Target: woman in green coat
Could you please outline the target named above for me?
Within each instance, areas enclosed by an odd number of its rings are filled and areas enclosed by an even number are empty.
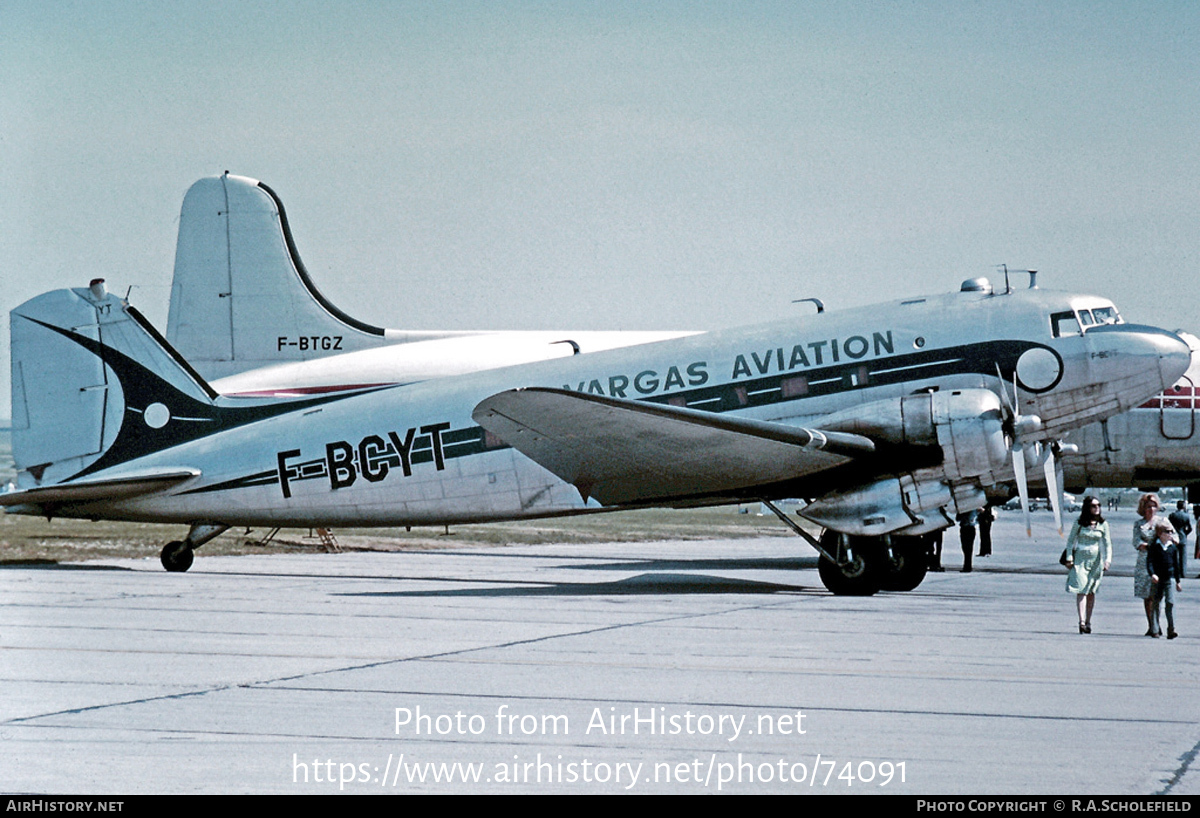
[[[1113,550],[1108,524],[1103,518],[1100,511],[1100,502],[1097,498],[1089,496],[1084,499],[1081,516],[1073,526],[1067,542],[1066,553],[1066,564],[1069,571],[1066,586],[1067,592],[1076,594],[1079,619],[1079,633],[1091,634],[1091,621],[1095,597],[1104,573],[1111,565]]]

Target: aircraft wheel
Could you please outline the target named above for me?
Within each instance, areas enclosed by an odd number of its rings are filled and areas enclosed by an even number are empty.
[[[838,533],[827,530],[822,536],[822,544],[828,552],[844,557],[842,565],[823,557],[819,558],[818,573],[825,587],[834,595],[859,596],[869,596],[880,590],[883,571],[883,556],[882,549],[873,538],[853,537],[850,541],[849,547],[839,554]]]
[[[163,567],[169,572],[185,572],[192,566],[194,558],[194,552],[191,546],[182,541],[171,541],[163,549],[160,556]]]
[[[913,590],[919,586],[925,577],[928,570],[928,561],[929,543],[926,537],[893,537],[891,558],[887,562],[886,570],[882,578],[881,589],[886,591],[905,592]]]

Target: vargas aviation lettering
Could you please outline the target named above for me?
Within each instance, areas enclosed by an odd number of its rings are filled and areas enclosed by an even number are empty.
[[[849,360],[859,360],[872,353],[872,357],[894,353],[894,343],[891,329],[885,333],[873,332],[870,341],[864,335],[853,335],[841,341],[836,338],[793,345],[789,352],[783,347],[749,352],[749,362],[746,354],[738,354],[735,359],[731,379],[789,371],[799,368],[831,364]]]
[[[643,370],[631,376],[623,374],[612,375],[607,378],[607,393],[601,379],[579,382],[574,391],[624,398],[633,396],[626,393],[631,391],[641,395],[649,395],[655,393],[661,386],[664,390],[704,385],[709,379],[706,362],[700,361],[689,364],[682,372],[679,366],[670,366],[664,375],[653,369]],[[687,379],[685,383],[683,371],[687,372]],[[563,389],[573,389],[568,383]]]
[[[875,358],[894,353],[894,342],[892,329],[884,332],[874,331],[869,335],[852,335],[843,339],[834,338],[795,344],[789,349],[783,346],[739,353],[735,355],[729,380],[734,381],[741,379],[793,371],[799,368],[808,368],[860,360],[868,356]],[[704,386],[710,378],[708,361],[695,361],[683,366],[673,364],[664,371],[649,369],[578,381],[576,385],[564,384],[563,389],[621,398],[634,398],[677,389]]]

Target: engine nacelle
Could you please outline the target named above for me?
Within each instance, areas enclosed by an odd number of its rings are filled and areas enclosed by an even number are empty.
[[[822,418],[818,423],[821,430],[853,432],[877,441],[900,445],[939,446],[943,454],[943,465],[948,479],[955,480],[979,476],[1007,467],[1009,449],[1003,428],[1003,412],[999,397],[989,390],[977,388],[924,393],[869,403]]]
[[[939,444],[943,450],[945,475],[953,481],[980,476],[1006,468],[1010,448],[1003,429],[1003,413],[999,397],[988,389],[971,389],[934,393],[931,397],[931,410]]]
[[[883,442],[905,445],[937,445],[943,453],[942,475],[928,471],[883,478],[855,488],[831,493],[806,506],[801,515],[827,528],[852,535],[873,536],[892,533],[917,534],[938,530],[952,524],[956,514],[983,507],[987,499],[975,479],[1007,467],[1009,448],[1003,429],[1003,414],[999,396],[987,389],[965,389],[914,395],[892,400],[875,402],[831,416],[820,423],[822,430],[852,431]]]

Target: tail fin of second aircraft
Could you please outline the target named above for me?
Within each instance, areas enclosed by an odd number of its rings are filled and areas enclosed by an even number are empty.
[[[332,304],[314,286],[296,250],[281,201],[271,189],[256,180],[227,174],[198,180],[187,192],[182,206],[167,330],[168,341],[207,378],[215,379],[267,365],[313,359],[343,351],[353,351],[386,344],[470,334],[451,332],[413,332],[382,329],[352,318]]]

